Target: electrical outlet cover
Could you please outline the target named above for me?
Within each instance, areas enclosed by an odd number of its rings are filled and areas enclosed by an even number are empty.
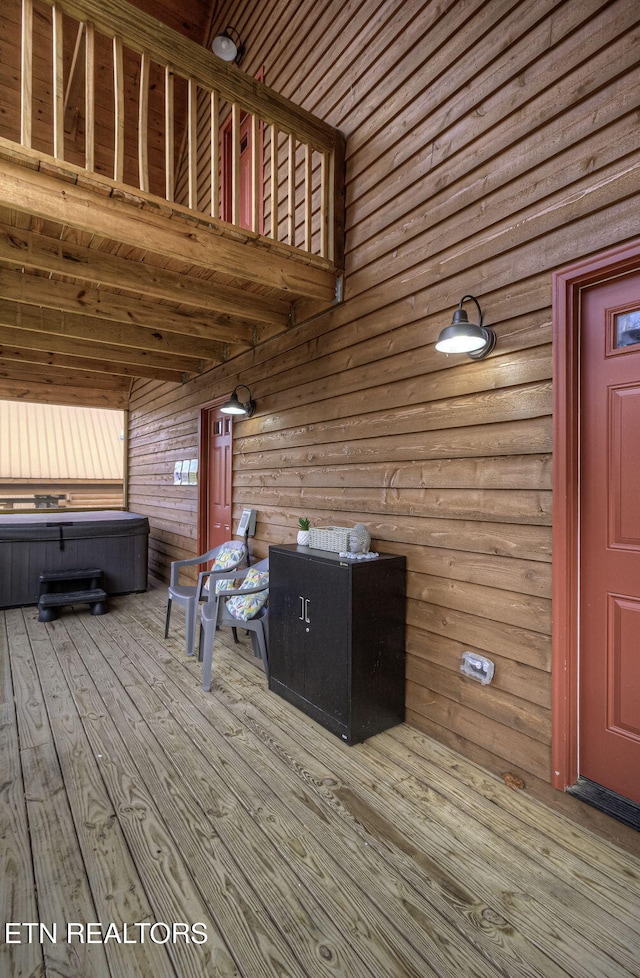
[[[462,655],[460,670],[464,675],[484,685],[491,683],[494,675],[494,663],[489,659],[466,650]]]

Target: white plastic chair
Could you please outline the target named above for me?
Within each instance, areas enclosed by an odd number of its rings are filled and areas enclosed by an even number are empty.
[[[228,611],[227,603],[230,598],[237,595],[244,597],[268,590],[268,581],[256,587],[225,589],[216,593],[215,585],[211,586],[207,601],[201,606],[200,656],[202,660],[202,688],[207,692],[211,689],[213,654],[217,628],[222,625],[245,629],[251,633],[252,643],[255,655],[261,658],[267,681],[269,677],[268,656],[268,604],[263,605],[253,617],[246,620],[237,618]],[[226,575],[227,580],[240,582],[251,570],[268,571],[269,561],[266,557],[249,568]],[[218,580],[225,580],[223,574]]]
[[[246,562],[248,553],[246,545],[242,541],[231,540],[212,549],[206,553],[189,559],[171,562],[170,583],[168,589],[168,597],[165,630],[165,639],[168,639],[172,604],[174,601],[185,608],[186,628],[185,642],[187,656],[193,655],[195,638],[196,610],[200,602],[207,600],[208,592],[204,587],[205,581],[209,580],[209,588],[215,592],[215,581]],[[206,563],[213,565],[222,552],[231,549],[238,551],[238,559],[220,570],[209,569],[199,573],[197,585],[180,585],[179,578],[181,568]]]

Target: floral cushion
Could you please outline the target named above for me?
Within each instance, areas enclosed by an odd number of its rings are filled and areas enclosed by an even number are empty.
[[[211,569],[215,571],[220,570],[233,569],[240,561],[245,550],[241,544],[236,547],[231,547],[221,550],[216,557],[214,561]]]
[[[227,570],[232,570],[236,568],[242,559],[244,554],[244,548],[240,543],[239,546],[227,547],[221,550],[216,557],[210,569],[214,571]],[[233,589],[236,583],[232,580],[224,580],[216,582],[216,592]],[[202,589],[209,590],[209,578],[206,578]]]
[[[264,590],[246,595],[235,595],[227,600],[227,609],[232,616],[240,620],[246,621],[254,617],[265,604],[268,598],[268,587]],[[240,590],[268,585],[269,579],[269,572],[251,568],[240,585]]]

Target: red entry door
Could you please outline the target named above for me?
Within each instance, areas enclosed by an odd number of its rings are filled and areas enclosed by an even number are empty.
[[[582,324],[580,366],[580,459],[580,696],[579,775],[640,804],[640,272],[584,289],[582,296]]]
[[[205,410],[203,421],[207,427],[206,450],[206,492],[205,496],[206,516],[206,538],[204,550],[210,549],[232,538],[231,527],[232,507],[232,422],[230,416],[224,414],[216,407]]]

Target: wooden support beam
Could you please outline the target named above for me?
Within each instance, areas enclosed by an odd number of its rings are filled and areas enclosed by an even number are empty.
[[[127,290],[182,305],[192,306],[258,323],[275,325],[284,330],[288,326],[289,304],[283,301],[225,286],[200,278],[191,277],[152,265],[121,258],[63,240],[0,224],[0,260],[14,265],[72,277],[108,288]]]
[[[90,316],[99,321],[107,320],[112,324],[122,323],[200,339],[206,342],[219,341],[250,346],[253,329],[249,326],[232,326],[225,317],[209,318],[179,312],[165,305],[80,284],[72,284],[43,277],[0,268],[0,295],[6,300],[70,313]],[[103,324],[103,331],[108,328]]]
[[[229,226],[208,217],[208,226],[202,223],[194,227],[193,216],[185,212],[185,220],[181,222],[179,209],[175,204],[172,219],[160,214],[156,199],[128,195],[127,199],[101,195],[95,191],[102,186],[107,194],[113,192],[109,182],[66,163],[65,171],[75,175],[78,183],[63,181],[15,162],[17,155],[14,145],[3,139],[0,143],[4,158],[0,172],[0,198],[5,206],[42,218],[119,241],[173,259],[184,261],[244,280],[291,293],[293,298],[306,297],[332,302],[335,292],[335,275],[330,264],[312,256],[305,256],[305,262],[297,261],[293,252],[283,245],[271,250],[267,240],[243,229],[241,242],[229,236]],[[38,158],[38,154],[21,149],[22,158]],[[132,206],[135,202],[135,217],[132,221]]]
[[[15,325],[17,307],[13,304],[8,304],[9,309],[14,315],[12,324],[0,323],[0,345],[6,357],[11,350],[27,359],[31,356],[68,356],[77,358],[88,364],[93,361],[106,364],[116,373],[137,376],[164,376],[170,373],[199,374],[203,371],[204,361],[196,358],[155,352],[88,340],[78,337],[48,333],[40,329],[42,318],[32,307],[22,309],[19,318],[27,321],[24,329]],[[0,320],[11,318],[5,314]],[[102,369],[92,366],[85,369]]]
[[[49,368],[80,371],[85,374],[89,373],[106,374],[128,378],[145,377],[156,380],[180,383],[185,379],[185,374],[177,369],[167,370],[150,363],[144,365],[124,363],[109,358],[103,353],[104,359],[94,359],[54,352],[50,352],[26,348],[19,346],[5,346],[0,341],[0,361],[21,365],[37,365]],[[78,344],[79,340],[71,340],[71,346]],[[0,332],[10,332],[0,327]],[[25,336],[25,331],[15,331]],[[11,373],[11,377],[19,375]]]
[[[111,374],[67,369],[59,367],[52,371],[47,365],[39,366],[32,363],[23,364],[0,358],[0,380],[8,380],[13,382],[30,383],[44,385],[89,387],[97,390],[129,392],[131,379],[126,377]]]
[[[16,380],[0,380],[0,400],[13,400],[26,401],[38,403],[75,405],[85,407],[96,407],[114,410],[127,410],[129,406],[129,391],[106,391],[88,387],[69,385],[45,384],[27,381],[23,382]]]
[[[98,344],[104,343],[162,354],[184,356],[215,362],[226,360],[227,348],[223,343],[139,326],[105,322],[105,320],[85,315],[76,315],[63,312],[0,299],[0,324],[5,326],[37,331],[54,336],[72,337]]]

